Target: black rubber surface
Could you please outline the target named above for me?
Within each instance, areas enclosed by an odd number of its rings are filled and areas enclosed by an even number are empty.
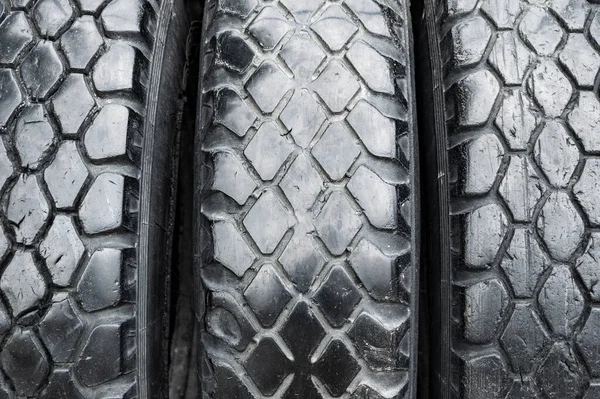
[[[426,171],[426,191],[439,194],[430,201],[430,222],[442,228],[431,233],[430,268],[439,270],[431,276],[433,349],[432,354],[432,397],[480,399],[487,398],[600,398],[600,311],[598,307],[598,228],[600,221],[598,194],[600,174],[598,130],[600,126],[600,103],[598,99],[598,72],[600,68],[600,8],[583,0],[528,1],[514,0],[453,1],[426,1],[423,44],[430,53],[421,60],[428,67],[429,82],[423,84],[423,103],[424,154],[432,160]]]
[[[175,119],[183,55],[184,22],[181,1],[109,0],[13,0],[0,2],[0,191],[1,198],[0,227],[0,397],[83,398],[108,398],[161,397],[164,391],[164,337],[171,215],[172,173],[176,165],[175,142]],[[163,67],[163,58],[169,59],[169,68]]]
[[[260,398],[273,395],[286,398],[411,398],[416,396],[417,291],[418,271],[418,210],[413,75],[411,54],[412,34],[406,2],[381,0],[295,1],[220,0],[206,2],[205,13],[196,164],[196,252],[198,279],[197,311],[202,331],[201,382],[204,398]]]

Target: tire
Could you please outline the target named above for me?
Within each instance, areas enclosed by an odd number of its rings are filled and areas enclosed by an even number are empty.
[[[167,326],[169,245],[171,225],[171,203],[174,193],[172,173],[176,166],[176,133],[177,98],[183,65],[185,26],[182,1],[14,0],[0,2],[0,178],[2,209],[0,213],[0,267],[1,397],[78,398],[145,398],[166,396],[164,330]]]
[[[407,2],[354,0],[325,5],[323,1],[275,1],[259,6],[257,1],[222,0],[207,2],[205,9],[196,163],[196,247],[198,296],[196,306],[202,333],[201,382],[204,398],[258,398],[273,395],[286,398],[377,398],[416,397],[416,370],[419,210],[413,83],[412,38]]]
[[[427,0],[422,42],[427,51],[422,64],[429,64],[423,79],[422,124],[426,158],[431,160],[424,171],[427,183],[423,189],[432,193],[429,220],[441,229],[431,233],[428,263],[437,270],[431,276],[433,343],[432,376],[440,376],[433,383],[432,396],[442,398],[600,398],[600,354],[597,337],[600,330],[597,260],[599,211],[596,200],[599,186],[597,128],[600,124],[600,104],[597,96],[600,61],[600,9],[592,2],[573,0],[540,2],[515,0],[505,1],[437,1]]]

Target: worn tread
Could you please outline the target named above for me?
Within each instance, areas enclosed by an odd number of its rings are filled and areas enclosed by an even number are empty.
[[[148,79],[154,48],[155,21],[165,1],[81,0],[0,1],[0,181],[2,210],[0,214],[0,328],[2,336],[0,347],[0,397],[83,398],[138,398],[137,347],[137,314],[143,305],[138,306],[137,285],[140,184],[143,174],[140,164],[145,122]]]
[[[416,396],[417,269],[415,222],[418,206],[415,172],[414,100],[411,57],[406,54],[412,46],[408,4],[366,0],[327,2],[322,0],[296,1],[219,0],[206,3],[196,161],[198,199],[196,208],[198,277],[208,293],[198,299],[203,346],[201,384],[205,398],[259,398],[273,395],[286,398],[371,397],[399,398]]]
[[[598,91],[600,7],[584,0],[553,0],[545,2],[519,0],[495,1],[440,0],[427,2],[428,17],[436,15],[436,25],[426,29],[441,48],[443,69],[437,72],[444,82],[444,102],[434,103],[445,112],[445,126],[429,133],[432,138],[441,142],[437,149],[447,148],[448,164],[446,169],[438,154],[439,198],[449,197],[449,210],[437,220],[450,243],[435,250],[452,255],[450,260],[436,264],[451,275],[446,297],[437,296],[440,303],[450,303],[449,313],[441,313],[441,324],[432,328],[449,331],[450,339],[437,344],[449,354],[448,365],[439,364],[445,357],[439,357],[434,369],[441,373],[439,391],[432,395],[443,398],[576,398],[597,396],[598,335],[595,242],[598,223],[596,201],[599,186],[594,132],[600,121]]]

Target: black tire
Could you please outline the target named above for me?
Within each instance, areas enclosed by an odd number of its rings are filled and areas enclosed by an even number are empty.
[[[427,0],[423,29],[424,69],[421,106],[427,158],[426,179],[431,198],[429,220],[441,229],[430,233],[432,315],[432,375],[433,380],[432,397],[476,399],[489,398],[600,398],[600,349],[599,345],[600,317],[598,287],[598,244],[600,168],[597,158],[600,148],[596,139],[600,125],[600,103],[598,99],[598,73],[600,66],[600,7],[583,0],[534,2],[521,0],[445,1]]]
[[[69,0],[0,0],[0,180],[2,208],[0,215],[0,299],[1,366],[0,397],[81,398],[142,398],[166,396],[164,332],[166,322],[171,214],[170,206],[174,192],[172,174],[176,166],[176,128],[177,102],[184,57],[185,25],[182,1]]]
[[[256,0],[208,0],[205,10],[196,166],[196,251],[198,282],[197,312],[202,331],[201,383],[205,398],[256,398],[274,395],[287,398],[349,397],[353,398],[416,397],[417,298],[419,217],[412,58],[412,36],[407,2],[380,0],[351,0],[340,2],[281,0],[259,5]]]

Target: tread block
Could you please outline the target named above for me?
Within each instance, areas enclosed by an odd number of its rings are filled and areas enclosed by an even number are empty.
[[[211,371],[204,376],[203,396],[216,398],[276,396],[286,398],[370,397],[403,397],[414,391],[416,382],[406,377],[413,371],[415,345],[410,330],[413,326],[416,265],[411,252],[414,157],[413,124],[412,61],[402,52],[412,46],[406,4],[368,0],[348,0],[331,3],[323,0],[291,1],[220,0],[207,3],[209,29],[205,29],[202,41],[205,58],[201,79],[212,82],[200,96],[203,112],[201,137],[207,137],[195,154],[208,174],[205,184],[198,187],[199,233],[199,274],[208,291],[203,338],[205,355]]]

